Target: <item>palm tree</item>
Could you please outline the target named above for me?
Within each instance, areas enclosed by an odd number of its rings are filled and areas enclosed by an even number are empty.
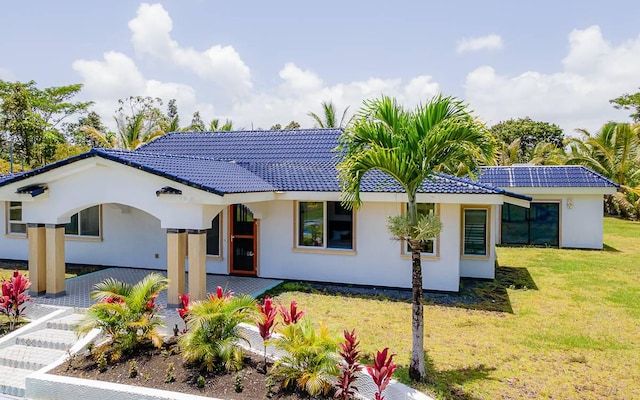
[[[344,154],[338,166],[344,205],[356,207],[361,206],[360,189],[363,176],[370,170],[379,170],[393,177],[403,188],[407,195],[408,211],[403,223],[400,216],[391,219],[389,227],[394,237],[405,237],[412,251],[412,354],[409,372],[411,379],[422,380],[426,377],[424,355],[424,324],[422,298],[421,240],[435,236],[440,227],[436,218],[424,217],[418,220],[416,196],[424,181],[431,178],[435,170],[440,166],[462,159],[471,164],[480,159],[490,159],[493,155],[493,142],[483,125],[473,118],[464,103],[454,98],[440,95],[412,110],[407,110],[389,97],[365,101],[357,117],[342,135],[340,149]],[[404,233],[394,230],[399,226],[405,228]]]
[[[215,365],[222,365],[227,370],[239,370],[242,365],[243,352],[238,341],[246,339],[240,329],[240,323],[255,323],[259,316],[254,297],[243,295],[237,297],[229,296],[220,296],[210,295],[207,300],[195,302],[189,305],[187,323],[188,332],[180,338],[180,345],[183,351],[184,359],[191,362],[197,362],[211,372]]]
[[[582,139],[574,139],[570,144],[570,149],[567,164],[583,165],[608,178],[620,184],[624,193],[629,192],[630,188],[640,185],[640,124],[608,122],[594,135],[583,129],[576,130],[584,135]],[[616,212],[613,196],[605,195],[605,210],[610,214],[615,214]]]
[[[78,328],[79,333],[84,334],[95,328],[102,330],[105,334],[111,338],[111,344],[116,351],[124,351],[131,350],[148,340],[158,347],[162,346],[162,338],[157,329],[162,323],[155,301],[160,292],[167,287],[168,279],[158,273],[151,273],[134,285],[122,282],[109,278],[95,285],[93,290],[90,294],[90,298],[99,301],[88,309],[85,319]]]
[[[335,106],[331,101],[327,102],[326,101],[321,103],[323,110],[323,115],[321,116],[317,115],[316,113],[310,112],[307,115],[314,119],[318,127],[323,128],[341,128],[345,127],[349,125],[353,119],[353,117],[346,119],[347,113],[350,107],[346,107],[343,112],[339,122],[338,123],[337,116],[337,110]]]
[[[233,124],[232,120],[227,119],[222,125],[219,119],[214,119],[210,122],[209,127],[209,131],[232,131],[233,129]]]
[[[121,115],[115,118],[117,130],[117,138],[118,148],[126,150],[134,150],[142,145],[151,141],[161,136],[166,133],[158,125],[155,119],[147,117],[144,112],[139,112],[130,117]]]

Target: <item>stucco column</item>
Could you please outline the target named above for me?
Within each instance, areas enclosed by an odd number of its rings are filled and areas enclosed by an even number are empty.
[[[32,295],[39,295],[44,293],[46,289],[46,243],[45,224],[40,224],[30,223],[27,225],[28,233],[28,262],[29,278],[31,282],[31,285],[29,290]]]
[[[188,279],[188,283],[190,298],[194,300],[204,300],[206,296],[206,230],[188,230],[188,264],[189,268]]]
[[[46,295],[55,297],[60,296],[65,294],[65,224],[46,224]]]
[[[167,276],[169,280],[167,291],[168,298],[167,302],[169,306],[180,305],[179,296],[186,292],[185,283],[185,229],[167,229]]]

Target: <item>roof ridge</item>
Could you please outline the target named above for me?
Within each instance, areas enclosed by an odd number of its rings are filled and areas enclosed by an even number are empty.
[[[135,154],[152,157],[161,158],[165,157],[182,159],[201,160],[213,161],[222,162],[235,163],[235,161],[229,161],[208,157],[185,155],[173,154],[169,153],[153,152],[142,151],[136,150],[106,149],[95,149],[100,152],[109,153]]]

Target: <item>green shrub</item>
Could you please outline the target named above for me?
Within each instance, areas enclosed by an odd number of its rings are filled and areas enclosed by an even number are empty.
[[[227,370],[237,370],[241,368],[243,355],[242,348],[238,345],[239,340],[245,340],[239,326],[240,323],[256,323],[258,316],[258,312],[255,300],[251,297],[246,295],[235,297],[210,295],[208,300],[194,302],[189,305],[189,316],[187,322],[188,331],[179,340],[179,344],[183,352],[184,359],[190,362],[199,363],[210,373],[217,364]]]
[[[151,273],[134,285],[127,284],[110,278],[95,285],[90,297],[98,302],[89,308],[85,318],[77,330],[81,334],[85,334],[94,328],[98,328],[111,339],[113,352],[129,351],[144,343],[151,342],[157,347],[162,346],[162,339],[157,328],[162,325],[162,321],[158,314],[158,308],[154,301],[161,291],[166,289],[168,281],[165,277],[158,273]]]
[[[275,376],[282,378],[284,386],[288,388],[296,387],[307,392],[310,396],[326,395],[331,391],[333,383],[339,372],[337,365],[339,361],[337,350],[337,341],[329,334],[327,328],[321,327],[317,332],[308,318],[304,318],[299,323],[287,325],[280,331],[280,337],[271,341],[277,348],[286,352],[284,356],[274,362],[271,373]]]

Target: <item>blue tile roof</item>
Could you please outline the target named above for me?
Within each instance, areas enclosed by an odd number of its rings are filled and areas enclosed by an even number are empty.
[[[217,194],[274,191],[313,191],[340,192],[340,184],[337,177],[336,165],[339,161],[335,152],[342,129],[308,129],[304,130],[274,131],[204,132],[170,133],[133,151],[94,149],[89,152],[15,176],[0,180],[0,186],[30,177],[78,160],[91,157],[100,157],[120,163],[194,187]],[[493,186],[443,174],[437,174],[424,182],[418,192],[438,194],[501,194],[516,198],[529,199],[529,197],[515,194]],[[361,190],[365,192],[402,193],[402,189],[391,177],[381,171],[369,171],[362,180]]]
[[[597,173],[583,166],[572,165],[566,166],[548,166],[517,165],[513,166],[503,166],[481,167],[481,170],[477,177],[477,181],[484,184],[503,188],[514,187],[619,187],[619,185]]]
[[[337,155],[333,151],[337,145],[342,129],[332,129],[309,129],[265,131],[174,132],[163,136],[139,148],[138,151],[209,158],[224,161],[257,162],[310,161],[331,161]]]

